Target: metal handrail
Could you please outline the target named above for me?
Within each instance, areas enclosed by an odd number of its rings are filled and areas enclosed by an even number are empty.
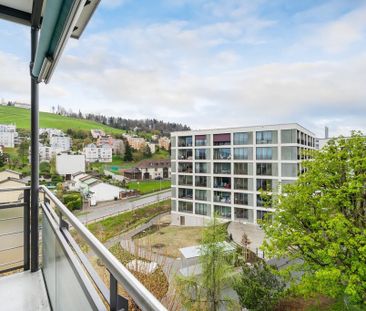
[[[44,192],[48,197],[56,206],[60,213],[64,216],[87,243],[104,264],[109,271],[114,277],[125,289],[129,295],[141,309],[146,310],[163,311],[167,309],[153,296],[151,292],[147,290],[145,286],[139,281],[136,278],[121,262],[117,260],[101,242],[81,223],[77,217],[72,214],[54,194],[44,186],[40,186],[40,190]]]

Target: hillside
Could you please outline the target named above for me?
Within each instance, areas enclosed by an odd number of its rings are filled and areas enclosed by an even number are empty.
[[[45,112],[40,112],[40,128],[57,128],[65,131],[70,128],[75,129],[79,129],[88,130],[97,128],[102,129],[107,133],[112,134],[116,134],[123,133],[123,130],[113,128],[94,121],[88,120],[78,119]],[[30,129],[30,110],[26,109],[9,106],[4,106],[0,105],[0,124],[5,124],[16,123],[17,128]]]

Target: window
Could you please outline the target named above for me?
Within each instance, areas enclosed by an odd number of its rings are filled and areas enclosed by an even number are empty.
[[[275,163],[257,163],[256,166],[256,173],[257,175],[266,176],[276,176],[277,174],[277,164]]]
[[[241,190],[250,190],[249,185],[249,179],[247,178],[234,178],[234,189]]]
[[[234,159],[239,160],[252,160],[253,158],[253,148],[249,147],[244,147],[240,148],[234,148]]]
[[[178,204],[178,211],[181,212],[189,213],[193,213],[193,204],[194,203],[190,202],[179,201]]]
[[[230,219],[231,217],[231,207],[226,206],[222,206],[216,205],[214,207],[215,214],[216,213],[220,216],[218,217],[226,218]]]
[[[178,138],[178,147],[191,147],[192,145],[192,136],[182,136]]]
[[[234,193],[234,204],[244,205],[248,205],[248,194],[246,193]]]
[[[297,160],[298,156],[297,147],[287,146],[283,147],[281,147],[281,159],[284,160]]]
[[[254,172],[251,171],[253,170],[252,163],[234,163],[234,174],[239,175],[250,175]]]
[[[209,208],[208,204],[202,203],[195,203],[195,214],[202,215],[209,215]]]
[[[179,174],[178,182],[179,180],[179,185],[185,185],[192,186],[193,182],[193,178],[192,176],[180,175]]]
[[[192,199],[193,197],[193,191],[192,189],[180,188],[179,188],[178,192],[178,196],[179,198],[188,199]]]
[[[257,132],[256,133],[256,143],[259,144],[276,144],[277,142],[277,131],[259,131]]]
[[[236,208],[234,209],[235,219],[244,219],[248,220],[249,218],[249,210],[247,209],[240,208]]]
[[[295,129],[287,129],[285,130],[281,130],[281,143],[296,143],[297,141],[297,130]]]
[[[253,143],[253,136],[252,132],[243,132],[241,133],[234,133],[234,145],[248,145]]]
[[[281,176],[286,177],[297,177],[298,173],[298,164],[294,163],[282,163],[281,167],[282,169]]]
[[[229,177],[214,177],[214,188],[220,188],[231,189],[231,178]]]
[[[195,192],[195,198],[196,200],[207,201],[208,199],[208,191],[206,190],[200,190],[196,189]]]
[[[273,187],[272,180],[270,179],[257,179],[256,183],[256,190],[259,191],[272,191],[272,185]]]
[[[178,172],[192,173],[192,163],[179,163],[178,166]]]
[[[214,163],[214,174],[231,174],[231,164],[229,163]]]
[[[207,135],[196,135],[195,138],[195,146],[207,146],[208,144],[208,139]]]
[[[198,160],[204,160],[209,159],[208,153],[208,149],[196,149],[195,152],[195,159]]]
[[[265,216],[268,212],[264,211],[257,211],[257,220],[263,220]]]
[[[192,160],[192,149],[182,149],[178,151],[178,159],[181,160]]]
[[[256,159],[259,160],[276,160],[277,158],[277,147],[257,147],[256,150]]]
[[[210,186],[208,184],[208,178],[205,176],[196,176],[195,179],[195,185],[199,187],[206,187]]]
[[[230,145],[231,143],[231,135],[230,133],[226,133],[224,134],[214,134],[213,137],[213,144],[216,145]]]
[[[208,167],[208,163],[196,163],[195,166],[195,173],[201,173],[206,174],[204,173],[209,173]]]
[[[214,201],[217,202],[225,203],[230,204],[231,202],[231,194],[230,192],[218,191],[214,191]]]
[[[214,159],[223,160],[231,159],[231,152],[230,148],[219,148],[214,150]]]

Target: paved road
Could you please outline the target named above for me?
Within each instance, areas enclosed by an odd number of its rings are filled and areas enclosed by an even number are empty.
[[[116,214],[120,212],[141,207],[147,205],[154,203],[158,201],[167,199],[171,197],[171,190],[170,189],[152,194],[150,194],[136,198],[125,200],[121,200],[101,203],[97,205],[84,210],[78,217],[80,221],[84,224],[97,219],[101,219],[109,215]]]

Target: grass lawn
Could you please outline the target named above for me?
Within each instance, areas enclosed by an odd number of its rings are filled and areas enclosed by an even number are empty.
[[[128,231],[138,226],[147,222],[154,217],[160,214],[165,212],[170,211],[171,205],[170,199],[162,202],[153,204],[142,208],[131,211],[126,212],[116,216],[107,218],[107,219],[91,224],[87,226],[90,231],[103,243],[115,236]]]
[[[94,121],[78,119],[45,112],[40,112],[40,127],[45,128],[57,128],[65,131],[70,128],[75,129],[81,129],[85,130],[96,129],[103,129],[106,133],[111,134],[120,134],[125,132],[125,131],[118,129],[113,128]],[[18,128],[30,129],[30,110],[22,108],[7,106],[0,106],[0,123],[8,124],[15,123]]]
[[[171,186],[171,181],[169,180],[160,180],[162,181],[156,180],[148,180],[150,181],[133,182],[129,182],[127,186],[129,190],[130,189],[137,190],[142,194],[145,194],[161,190],[170,188]]]
[[[179,247],[180,248],[197,245],[201,243],[202,234],[204,227],[191,227],[169,226],[164,226],[157,230],[156,231],[156,227],[152,229],[153,233],[145,236],[141,238],[136,239],[141,247],[151,248],[153,252],[154,252],[171,257],[176,258],[180,257]]]
[[[152,159],[157,160],[166,159],[170,159],[170,155],[169,152],[164,149],[161,149],[152,155]]]

